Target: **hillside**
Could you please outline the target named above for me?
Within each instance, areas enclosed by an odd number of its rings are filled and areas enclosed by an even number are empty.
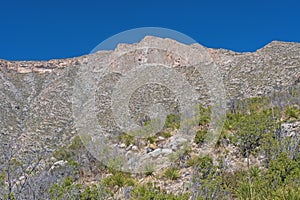
[[[258,199],[263,196],[267,199],[277,198],[300,199],[300,160],[299,156],[300,120],[300,43],[274,41],[255,52],[239,53],[223,49],[213,49],[197,45],[184,45],[172,40],[146,36],[139,44],[121,44],[113,51],[105,51],[69,59],[44,61],[14,61],[0,60],[0,139],[1,143],[0,170],[0,198],[5,199],[162,199]],[[194,125],[196,135],[188,145],[184,145],[187,139],[179,134],[182,107],[190,101],[197,103],[199,115]],[[98,137],[94,132],[94,119],[103,132],[102,140],[98,145],[106,145],[119,151],[129,158],[139,156],[138,162],[129,161],[121,167],[110,161],[115,161],[118,156],[107,154],[103,157],[89,142]],[[127,112],[131,115],[130,122],[146,127],[153,122],[152,116],[160,118],[160,113],[165,114],[163,128],[142,137],[135,137],[119,125],[126,126]],[[220,132],[213,147],[206,155],[202,155],[206,136],[210,134],[211,127]],[[181,86],[192,90],[188,93],[181,94]],[[152,160],[155,166],[140,164]],[[143,65],[151,67],[139,72]],[[169,161],[165,161],[166,155],[170,155]],[[179,79],[183,77],[186,81],[181,83]],[[169,77],[171,82],[165,82]]]

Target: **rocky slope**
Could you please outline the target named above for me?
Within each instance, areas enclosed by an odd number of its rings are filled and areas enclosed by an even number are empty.
[[[182,74],[195,90],[198,102],[206,105],[210,105],[210,96],[214,91],[214,86],[218,87],[219,83],[223,82],[225,91],[225,98],[229,109],[231,100],[276,94],[297,87],[300,81],[300,44],[275,41],[252,53],[239,53],[221,49],[212,49],[197,45],[184,45],[172,40],[152,37],[147,37],[139,43],[130,45],[126,44],[119,45],[114,51],[105,51],[80,57],[61,60],[39,61],[12,61],[0,60],[0,142],[10,144],[9,148],[14,148],[20,160],[29,160],[38,155],[50,155],[59,147],[68,145],[77,133],[75,126],[73,106],[74,100],[74,86],[79,78],[78,74],[83,73],[85,68],[92,69],[96,74],[100,73],[100,77],[95,77],[96,82],[92,88],[96,90],[95,105],[98,121],[101,126],[112,139],[121,132],[115,120],[111,109],[112,91],[114,87],[124,74],[142,64],[160,64],[169,66]],[[149,117],[143,110],[151,109],[151,104],[162,103],[167,111],[171,113],[177,113],[180,103],[171,87],[155,84],[147,84],[132,91],[129,103],[129,108],[135,122],[139,124],[145,123]],[[185,177],[175,183],[171,181],[164,183],[170,191],[183,187],[182,182],[191,178],[192,171],[184,167],[180,173]],[[231,156],[227,163],[230,168],[246,165],[248,161],[244,162]],[[299,132],[299,122],[294,124],[284,124],[287,134],[294,132]],[[213,62],[215,69],[205,68],[199,72],[195,63],[202,63],[208,66]],[[258,158],[250,158],[252,163],[259,163]],[[119,144],[121,148],[127,149],[129,145]],[[211,72],[218,72],[221,78],[216,77]],[[4,146],[2,154],[6,154],[8,148]],[[235,150],[232,146],[230,150],[233,156]],[[154,153],[157,147],[153,147],[150,153]],[[131,145],[130,150],[138,147]],[[103,76],[101,71],[106,71]],[[194,151],[198,151],[195,146]]]
[[[58,146],[68,138],[76,135],[73,125],[71,103],[74,82],[78,70],[88,64],[92,64],[99,68],[103,68],[102,64],[113,52],[108,51],[65,60],[36,61],[0,61],[0,113],[0,135],[16,135],[26,142],[42,140],[50,150],[54,146]],[[285,90],[299,81],[300,61],[300,44],[275,41],[252,53],[238,53],[222,49],[211,49],[196,45],[179,49],[181,44],[171,40],[148,37],[139,44],[131,45],[120,45],[114,52],[120,52],[131,48],[135,50],[109,65],[116,70],[98,84],[98,89],[105,90],[114,85],[119,78],[120,74],[117,67],[122,65],[117,62],[122,62],[123,66],[141,62],[147,58],[148,63],[155,62],[171,65],[184,74],[189,81],[195,86],[197,92],[201,93],[200,102],[204,103],[208,99],[206,86],[201,74],[195,71],[186,60],[186,51],[193,48],[200,49],[203,57],[208,55],[218,66],[218,70],[222,76],[228,100],[238,97],[250,97],[268,94],[279,89]],[[165,94],[170,94],[168,102],[175,98],[166,88],[160,88],[158,95],[143,101],[137,98],[142,90],[136,91],[133,95],[132,99],[136,98],[131,105],[145,106],[142,103],[163,97],[167,98]],[[99,111],[98,117],[103,126],[110,126],[114,123],[110,116],[108,107]],[[159,43],[160,50],[154,49],[146,55],[136,47]],[[110,99],[100,94],[97,100],[104,104]],[[139,114],[137,110],[132,106],[133,113]],[[200,55],[197,59],[201,61],[205,60]],[[159,86],[153,88],[158,90]]]

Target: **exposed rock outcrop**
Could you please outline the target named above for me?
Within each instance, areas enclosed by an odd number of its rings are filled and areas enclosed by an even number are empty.
[[[172,40],[152,37],[147,37],[139,43],[131,45],[127,44],[119,45],[116,50],[99,52],[93,54],[75,58],[61,60],[39,61],[12,61],[0,60],[0,135],[15,135],[22,144],[24,152],[33,152],[41,147],[50,152],[67,141],[76,134],[72,111],[72,100],[73,86],[79,70],[87,66],[94,66],[94,71],[101,71],[107,65],[112,71],[108,75],[98,80],[96,102],[96,109],[99,122],[109,133],[117,129],[117,125],[113,119],[110,107],[110,96],[113,88],[124,72],[129,71],[133,66],[148,63],[158,63],[170,66],[184,75],[191,85],[195,88],[195,92],[200,94],[198,101],[205,104],[209,102],[209,93],[207,85],[203,78],[205,74],[197,71],[193,65],[196,61],[207,63],[216,63],[224,83],[227,101],[234,98],[245,98],[269,94],[275,90],[285,90],[289,87],[299,82],[300,60],[300,44],[275,41],[252,53],[239,53],[221,49],[212,49],[197,45],[184,45]],[[174,93],[166,87],[154,84],[151,86],[137,89],[132,95],[129,107],[137,122],[142,121],[145,116],[141,111],[152,103],[158,102],[158,99],[164,99],[163,103],[167,107],[167,111],[176,111],[179,104]],[[197,58],[189,59],[191,54],[196,48],[200,53]],[[142,48],[148,45],[151,48]],[[154,95],[146,95],[152,93]]]

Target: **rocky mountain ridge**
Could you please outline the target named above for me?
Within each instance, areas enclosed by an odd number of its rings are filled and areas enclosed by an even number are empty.
[[[283,94],[299,88],[300,76],[300,44],[275,41],[252,53],[239,53],[228,50],[207,48],[200,45],[184,45],[172,40],[152,37],[146,37],[141,42],[134,44],[121,44],[113,51],[104,51],[75,58],[45,61],[12,61],[0,60],[0,134],[1,148],[0,165],[10,159],[30,164],[20,177],[17,171],[15,179],[5,180],[7,184],[13,181],[14,185],[9,187],[18,192],[18,187],[27,181],[28,170],[35,169],[35,171],[45,173],[32,177],[34,187],[40,187],[35,184],[36,179],[49,179],[44,185],[44,190],[56,181],[61,181],[60,174],[62,167],[67,169],[63,172],[75,177],[77,183],[81,181],[87,186],[116,175],[95,166],[95,160],[85,149],[79,146],[74,117],[74,94],[76,87],[82,86],[83,90],[91,89],[77,79],[88,80],[80,77],[80,73],[85,73],[85,69],[89,69],[96,74],[93,89],[95,89],[95,109],[99,125],[106,131],[109,145],[116,147],[128,153],[136,153],[141,152],[145,158],[156,157],[172,152],[178,141],[172,137],[177,134],[177,128],[173,129],[172,124],[169,132],[161,132],[153,138],[148,138],[139,145],[119,128],[111,110],[113,89],[126,73],[134,70],[136,66],[147,65],[154,67],[160,65],[165,65],[182,74],[195,91],[198,103],[205,105],[211,105],[210,96],[215,92],[214,87],[223,84],[225,91],[225,97],[229,111],[234,108],[233,102],[253,97],[273,95],[281,96],[279,104],[300,103],[297,95],[292,101]],[[133,120],[138,124],[145,125],[149,119],[149,110],[153,104],[161,103],[168,113],[179,113],[180,102],[171,87],[151,83],[147,83],[132,91],[128,107]],[[212,152],[211,156],[214,163],[222,153],[224,172],[234,172],[251,165],[263,165],[267,158],[265,155],[243,157],[235,135],[236,130],[232,130],[227,123],[227,136],[220,140],[221,145]],[[198,143],[193,142],[187,155],[179,159],[179,167],[171,180],[165,180],[161,174],[154,173],[154,177],[136,175],[139,183],[156,182],[158,186],[163,188],[175,194],[192,190],[185,182],[193,182],[194,170],[188,163],[200,153],[201,147]],[[299,121],[283,120],[280,130],[280,137],[290,140],[295,140],[295,145],[299,140]],[[72,175],[69,169],[73,163],[68,159],[75,156],[86,174]],[[123,195],[125,187],[117,188],[113,185],[116,199],[126,199]],[[293,148],[287,147],[293,156],[298,150],[296,144]],[[197,63],[213,68],[201,68],[197,72]],[[207,124],[198,127],[200,133],[206,128]],[[174,144],[167,148],[163,146],[169,141]],[[292,110],[290,115],[297,118],[297,114]],[[156,77],[163,74],[148,74]],[[71,148],[66,150],[60,147]],[[274,97],[273,103],[277,105]],[[213,72],[218,72],[215,77]],[[64,153],[68,151],[73,153]]]
[[[32,142],[41,137],[50,146],[59,144],[76,133],[72,118],[72,100],[73,84],[79,69],[88,64],[94,65],[100,69],[104,66],[98,63],[107,62],[107,59],[116,58],[120,60],[110,63],[110,67],[115,69],[117,73],[112,73],[103,80],[99,80],[98,89],[107,90],[116,83],[120,76],[118,66],[130,66],[135,63],[139,64],[143,61],[168,64],[172,66],[177,70],[185,75],[197,92],[201,93],[200,103],[206,102],[208,98],[208,88],[200,73],[194,70],[193,66],[185,67],[191,64],[186,60],[186,56],[196,48],[201,52],[200,57],[193,59],[216,63],[223,80],[227,101],[236,98],[245,98],[267,94],[281,90],[285,90],[296,83],[299,78],[300,60],[300,43],[273,42],[252,53],[238,53],[222,49],[211,49],[196,45],[187,46],[172,40],[152,37],[147,37],[139,43],[131,45],[123,44],[119,45],[115,51],[106,51],[70,59],[43,61],[0,61],[0,110],[1,114],[0,127],[1,135],[16,135],[26,142],[29,137]],[[114,123],[110,118],[109,108],[105,107],[103,113],[99,107],[99,122],[108,126]],[[132,112],[139,115],[138,109],[133,105],[139,105],[145,101],[147,106],[147,100],[142,101],[138,96],[145,91],[141,90],[133,93]],[[161,90],[158,95],[148,100],[154,102],[166,94],[172,94],[165,88],[159,88],[155,86],[152,90]],[[147,55],[139,49],[150,44],[154,47]],[[97,99],[99,104],[106,105],[110,100],[100,95]],[[175,97],[170,97],[167,101],[173,101]],[[127,52],[124,58],[119,56],[124,56],[122,52]]]

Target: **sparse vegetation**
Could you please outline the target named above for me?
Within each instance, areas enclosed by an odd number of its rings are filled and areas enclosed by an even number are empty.
[[[104,186],[108,187],[112,189],[116,186],[119,187],[130,186],[134,186],[136,183],[136,181],[129,176],[131,175],[122,172],[116,171],[118,172],[115,172],[110,176],[102,180],[101,183]]]
[[[168,131],[163,131],[161,135],[163,137],[166,139],[172,136],[172,134]]]
[[[194,142],[201,145],[205,140],[205,137],[207,133],[207,129],[203,129],[205,130],[198,130],[196,133],[195,137]]]
[[[178,129],[180,128],[180,116],[175,114],[171,114],[167,115],[165,122],[165,128]]]
[[[149,136],[147,139],[147,141],[151,144],[155,143],[157,139],[156,136]]]
[[[211,108],[209,107],[205,107],[201,104],[199,104],[199,120],[198,124],[201,125],[205,125],[209,124],[211,117]]]
[[[183,147],[177,152],[169,155],[173,165],[160,172],[154,172],[154,166],[150,165],[145,168],[144,173],[136,176],[119,171],[111,164],[106,167],[96,162],[86,150],[79,137],[74,137],[70,145],[61,147],[51,155],[58,161],[66,161],[66,169],[60,171],[55,175],[56,179],[49,181],[45,186],[44,195],[49,199],[88,199],[92,200],[114,198],[117,192],[123,189],[128,191],[128,199],[184,200],[194,197],[200,199],[290,199],[300,199],[300,169],[299,140],[284,131],[282,124],[298,122],[300,113],[297,105],[280,108],[275,106],[270,106],[270,100],[263,98],[255,98],[236,102],[234,109],[227,113],[221,136],[237,149],[236,156],[242,159],[249,159],[251,155],[255,157],[259,155],[264,156],[261,165],[252,165],[248,163],[247,167],[231,170],[226,169],[226,162],[221,159],[216,162],[211,156],[190,156],[193,149],[188,145]],[[21,176],[24,164],[12,155],[9,165],[3,166],[0,175],[0,190],[5,192],[0,197],[6,200],[20,199],[21,195],[13,190],[14,184],[11,185],[11,192],[6,182],[15,180],[11,176],[17,174],[12,172],[17,171]],[[192,169],[191,179],[187,191],[181,191],[176,194],[165,190],[154,181],[147,183],[139,183],[140,180],[148,179],[176,183],[184,177],[182,168]],[[159,142],[157,137],[161,136],[166,139],[171,137],[175,129],[179,128],[179,117],[175,115],[168,115],[164,130],[145,139],[147,145],[152,144],[157,147]],[[210,120],[211,109],[200,105],[199,125],[194,141],[199,147],[204,142]],[[118,140],[128,146],[135,143],[135,138],[128,134],[121,134]],[[40,171],[27,169],[23,172],[31,178],[39,175]],[[104,178],[100,178],[91,183],[86,181],[103,174],[110,174]],[[40,179],[29,179],[31,181]]]
[[[287,119],[289,120],[293,120],[300,119],[300,110],[299,106],[288,106],[285,110],[285,114]]]
[[[123,133],[124,134],[120,134],[119,138],[120,142],[124,143],[126,146],[130,146],[129,145],[134,143],[134,136],[133,136],[129,134]]]
[[[152,176],[154,174],[155,170],[155,169],[153,165],[154,164],[148,164],[150,165],[146,165],[145,170],[145,175],[148,176]]]
[[[166,169],[164,173],[164,177],[165,177],[171,180],[175,180],[179,178],[180,176],[178,169],[175,167],[171,167],[167,169]]]
[[[152,183],[147,183],[147,184],[136,187],[132,192],[132,199],[147,200],[151,199],[156,200],[188,200],[190,195],[191,194],[185,193],[186,194],[176,195],[167,193],[167,191],[160,189],[162,188],[157,187]]]

